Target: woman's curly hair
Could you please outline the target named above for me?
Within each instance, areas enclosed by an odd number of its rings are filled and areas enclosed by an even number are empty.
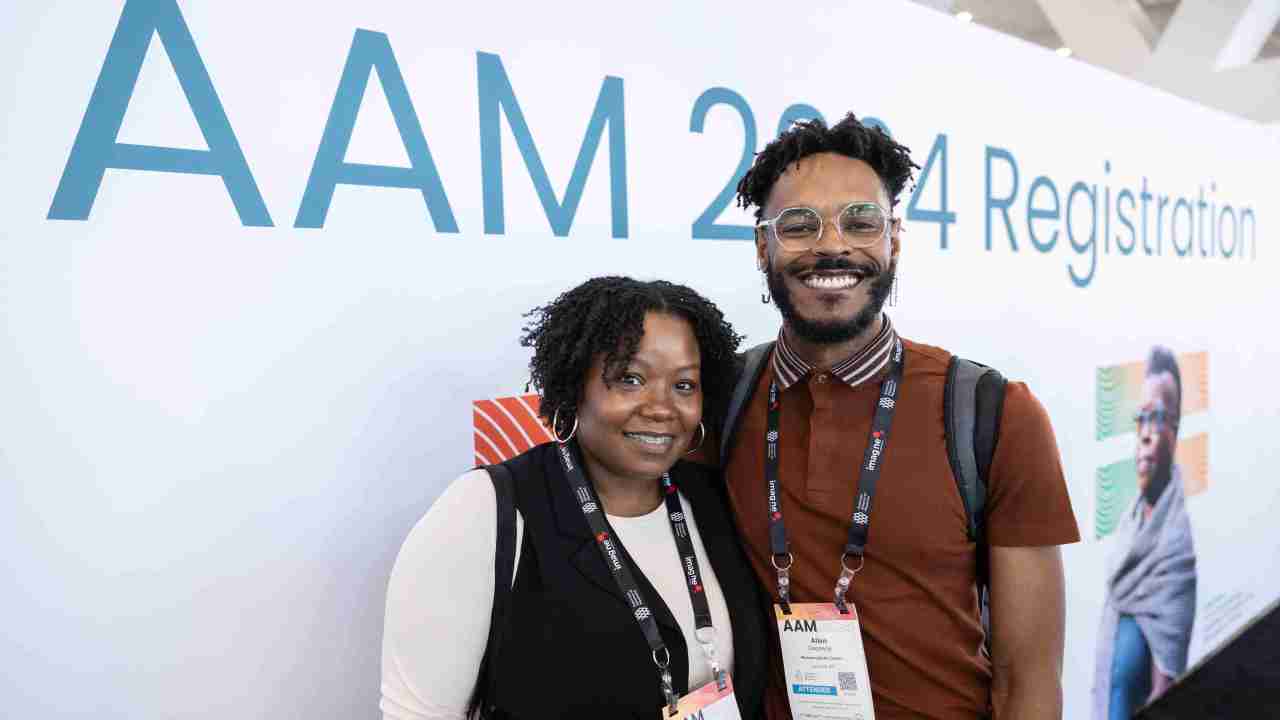
[[[704,421],[713,433],[727,403],[734,379],[736,351],[742,339],[725,319],[716,305],[686,286],[659,280],[645,282],[617,275],[591,279],[564,293],[551,302],[529,311],[520,344],[535,349],[529,366],[532,385],[541,393],[540,415],[550,427],[558,409],[561,428],[554,428],[559,433],[573,423],[586,376],[596,355],[604,353],[603,379],[608,384],[634,357],[644,330],[644,317],[651,312],[668,313],[685,319],[692,327],[700,352]]]

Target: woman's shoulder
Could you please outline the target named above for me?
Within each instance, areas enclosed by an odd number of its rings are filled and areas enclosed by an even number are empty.
[[[466,545],[493,544],[492,537],[496,530],[495,501],[496,495],[488,474],[482,467],[464,473],[452,481],[436,499],[410,530],[401,548],[397,564],[417,564],[415,559],[427,560],[438,555],[442,547],[456,546],[460,542]]]
[[[482,467],[472,469],[455,478],[447,487],[428,511],[428,516],[439,507],[443,510],[473,511],[479,507],[492,505],[495,500],[495,493],[489,473]]]
[[[445,512],[473,512],[480,509],[492,509],[496,501],[496,493],[488,470],[484,467],[476,467],[464,473],[452,481],[441,494],[423,518],[425,520],[439,509]],[[518,480],[526,476],[536,467],[543,463],[547,454],[553,451],[554,443],[544,443],[532,447],[516,456],[508,459],[502,463],[512,474]]]

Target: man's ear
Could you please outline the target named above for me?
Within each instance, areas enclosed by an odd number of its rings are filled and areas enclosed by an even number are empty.
[[[758,227],[755,231],[755,242],[756,250],[757,270],[761,272],[765,271],[769,264],[768,245],[764,229]]]

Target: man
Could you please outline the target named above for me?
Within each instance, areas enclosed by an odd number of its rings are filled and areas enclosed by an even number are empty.
[[[1118,547],[1108,567],[1107,593],[1100,627],[1094,691],[1094,720],[1131,717],[1135,710],[1164,691],[1186,667],[1196,604],[1196,566],[1190,522],[1186,511],[1181,468],[1174,462],[1181,410],[1181,381],[1176,359],[1168,348],[1153,347],[1147,362],[1141,405],[1135,417],[1137,429],[1136,463],[1138,496],[1122,517],[1116,531]]]
[[[968,537],[966,511],[949,464],[944,423],[943,390],[950,354],[938,348],[902,339],[902,379],[887,379],[896,370],[899,336],[882,309],[891,290],[899,261],[901,224],[893,212],[916,166],[904,147],[849,115],[830,129],[820,120],[796,124],[763,149],[737,188],[740,204],[757,209],[756,260],[768,291],[783,316],[777,343],[731,434],[723,462],[731,500],[754,570],[777,602],[779,559],[771,549],[770,531],[785,514],[791,603],[831,602],[857,494],[858,512],[867,511],[865,553],[847,594],[859,614],[876,718],[1060,718],[1064,621],[1064,581],[1058,545],[1079,540],[1049,418],[1024,384],[1008,383],[998,441],[987,481],[986,526],[989,547],[991,655],[987,656],[976,583],[977,547]],[[766,706],[771,720],[792,717],[777,636]],[[873,501],[858,494],[865,456],[879,470]],[[766,444],[776,449],[777,504],[766,494]],[[871,439],[877,407],[892,407],[891,441],[879,419]],[[777,410],[771,416],[768,397],[776,382]],[[893,381],[897,399],[880,394]],[[987,332],[989,326],[975,319],[973,330]]]

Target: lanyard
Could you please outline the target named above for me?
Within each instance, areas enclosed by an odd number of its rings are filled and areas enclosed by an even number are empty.
[[[873,500],[882,465],[905,365],[901,339],[895,339],[889,374],[882,384],[859,477],[858,492],[841,561],[842,572],[835,586],[834,596],[835,604],[843,614],[848,612],[846,594],[853,577],[863,566]],[[770,382],[768,399],[765,468],[768,494],[769,532],[772,564],[777,572],[778,593],[784,613],[790,614],[789,571],[795,559],[790,551],[781,505],[779,471],[780,407],[779,390],[776,378]],[[851,556],[857,556],[858,566],[850,570],[848,561]]]
[[[575,442],[558,444],[558,454],[561,465],[593,535],[605,563],[630,607],[651,649],[654,662],[658,669],[663,692],[671,714],[675,713],[677,701],[669,669],[670,654],[628,562],[619,539],[615,535],[583,470]],[[714,630],[702,575],[675,484],[668,473],[662,474],[661,483],[668,515],[694,613],[696,637],[711,668],[719,689],[726,688],[727,678],[719,663],[714,642]]]

